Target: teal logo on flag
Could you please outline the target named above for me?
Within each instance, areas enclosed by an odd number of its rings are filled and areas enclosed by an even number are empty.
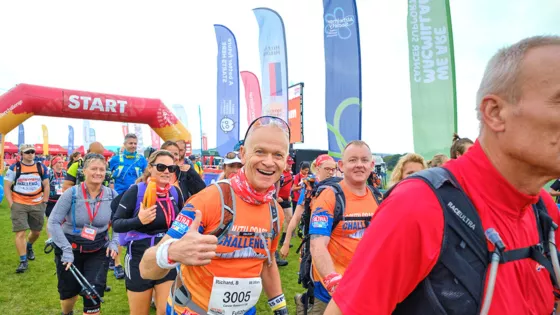
[[[338,7],[333,10],[333,13],[328,13],[324,15],[325,23],[325,33],[327,37],[337,37],[341,39],[347,39],[352,36],[352,32],[350,27],[354,25],[355,21],[355,17],[352,15],[345,15],[344,10],[340,7]]]

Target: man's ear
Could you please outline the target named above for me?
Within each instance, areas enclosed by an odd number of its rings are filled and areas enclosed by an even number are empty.
[[[506,101],[496,95],[486,95],[483,99],[480,105],[481,120],[487,128],[495,132],[500,132],[504,131],[505,127],[505,116],[510,109],[508,105]]]
[[[245,157],[246,153],[246,149],[244,145],[241,145],[239,149],[239,156],[241,160],[243,165],[247,164],[246,163]]]

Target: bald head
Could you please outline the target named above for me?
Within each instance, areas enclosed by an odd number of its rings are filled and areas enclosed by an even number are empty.
[[[252,127],[244,140],[243,146],[247,148],[254,146],[258,142],[262,142],[263,138],[262,139],[261,135],[266,135],[272,137],[276,140],[281,141],[283,144],[285,139],[286,148],[286,152],[290,151],[289,150],[289,137],[283,129],[278,126],[271,124],[271,125]]]
[[[94,142],[92,143],[91,143],[88,149],[88,153],[92,153],[103,154],[105,150],[103,145],[99,142]]]

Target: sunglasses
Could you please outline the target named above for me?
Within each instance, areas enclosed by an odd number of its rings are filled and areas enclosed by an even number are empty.
[[[23,154],[34,154],[37,152],[33,150],[28,150],[30,151],[23,152]]]
[[[225,156],[225,158],[230,159],[240,158],[239,153],[235,152],[228,152]]]
[[[249,126],[246,132],[244,139],[246,139],[249,133],[252,129],[254,127],[261,127],[270,125],[274,125],[281,128],[288,136],[289,139],[291,135],[290,132],[290,128],[287,122],[280,118],[275,116],[261,116],[253,121]]]
[[[162,163],[155,164],[151,163],[150,165],[154,167],[155,167],[158,172],[163,172],[167,169],[168,169],[170,173],[174,173],[178,170],[178,166],[176,165],[170,165],[160,164]]]

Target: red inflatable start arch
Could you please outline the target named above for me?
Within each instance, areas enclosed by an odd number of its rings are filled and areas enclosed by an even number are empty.
[[[0,162],[4,154],[4,138],[7,133],[29,118],[34,115],[71,118],[99,120],[148,124],[164,141],[170,140],[175,141],[184,139],[187,143],[187,151],[190,151],[191,135],[172,112],[159,99],[141,98],[62,89],[25,84],[20,84],[0,96]],[[0,163],[0,170],[3,170],[4,164]]]

